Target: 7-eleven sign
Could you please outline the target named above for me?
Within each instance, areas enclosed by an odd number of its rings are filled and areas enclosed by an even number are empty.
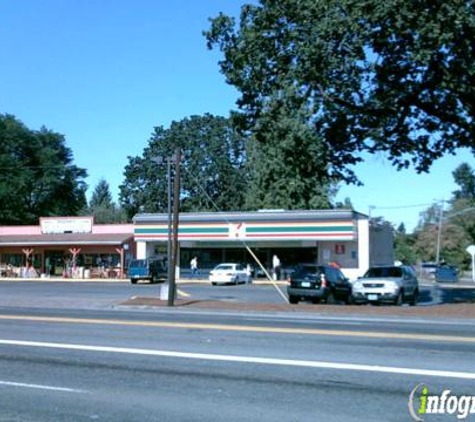
[[[246,227],[245,223],[237,223],[239,224],[230,223],[229,226],[229,238],[246,238]]]

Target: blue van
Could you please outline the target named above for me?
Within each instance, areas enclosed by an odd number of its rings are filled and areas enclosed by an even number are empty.
[[[148,258],[146,259],[135,259],[131,261],[128,267],[128,276],[130,279],[132,284],[136,284],[140,280],[145,280],[151,283],[160,282],[164,282],[167,278],[167,267],[165,261],[156,259]]]

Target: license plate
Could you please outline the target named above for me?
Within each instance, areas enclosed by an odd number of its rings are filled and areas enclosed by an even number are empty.
[[[373,301],[379,300],[378,299],[378,295],[374,294],[369,294],[368,296],[368,300]]]
[[[301,285],[301,287],[305,287],[307,288],[311,286],[310,282],[302,282]]]

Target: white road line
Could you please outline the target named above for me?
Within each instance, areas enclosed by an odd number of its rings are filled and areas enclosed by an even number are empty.
[[[76,393],[85,393],[84,391],[75,389],[60,387],[34,384],[24,383],[5,381],[0,381],[0,386],[20,387],[25,388],[37,389],[55,391],[61,392]]]
[[[270,365],[344,370],[373,372],[423,376],[442,377],[475,380],[475,373],[439,370],[383,366],[319,361],[297,360],[256,357],[212,354],[182,352],[161,350],[99,346],[43,342],[8,340],[0,340],[0,344],[13,346],[36,347],[97,352],[132,354],[176,358],[193,359],[239,363],[248,363]]]

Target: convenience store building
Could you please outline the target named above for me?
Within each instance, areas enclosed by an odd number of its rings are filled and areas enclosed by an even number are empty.
[[[393,265],[393,244],[392,231],[388,225],[371,225],[367,215],[351,210],[333,210],[289,211],[271,210],[254,212],[180,213],[178,238],[179,246],[179,264],[175,270],[178,277],[189,270],[189,263],[194,256],[198,257],[200,268],[206,271],[223,262],[238,262],[258,267],[247,248],[248,246],[268,270],[272,267],[272,255],[278,255],[284,270],[300,263],[316,262],[320,264],[332,263],[340,267],[347,277],[353,279],[363,274],[370,265]],[[134,217],[134,239],[136,243],[137,259],[166,254],[168,235],[168,214],[139,214]]]

